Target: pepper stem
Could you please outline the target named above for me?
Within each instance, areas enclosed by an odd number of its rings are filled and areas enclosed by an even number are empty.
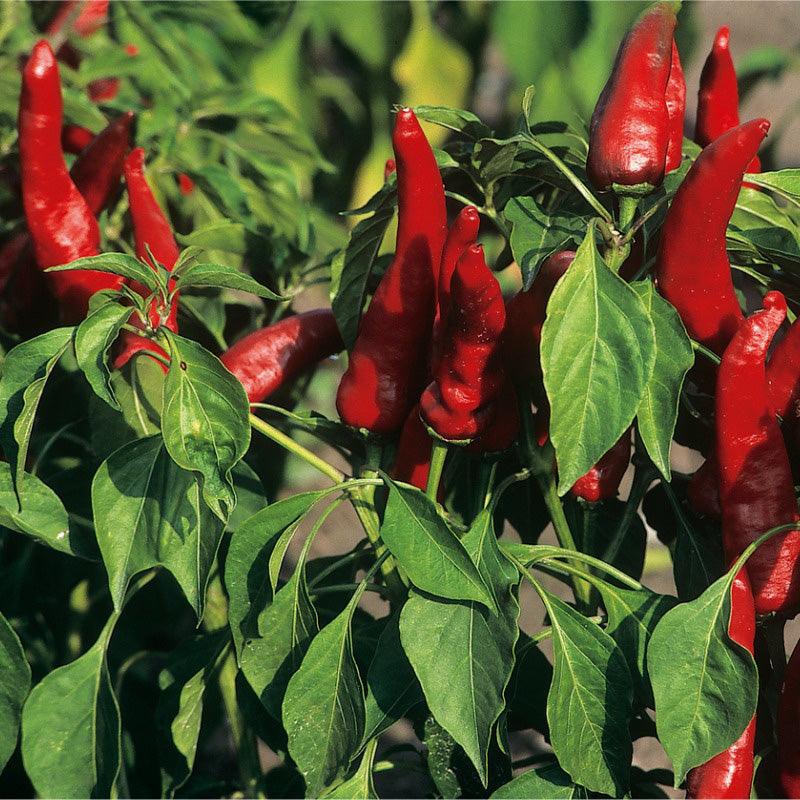
[[[436,502],[440,482],[448,449],[447,443],[434,438],[431,456],[429,473],[426,488],[426,494],[432,501]]]

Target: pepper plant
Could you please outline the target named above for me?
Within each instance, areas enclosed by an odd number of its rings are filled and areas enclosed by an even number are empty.
[[[727,33],[718,36],[703,74],[695,141],[683,137],[686,87],[674,34],[682,13],[670,2],[647,7],[627,32],[589,125],[541,118],[534,86],[526,90],[513,132],[497,132],[469,110],[427,104],[382,109],[394,128],[381,186],[348,216],[348,233],[314,206],[303,178],[329,166],[280,102],[232,80],[236,60],[211,48],[181,59],[157,27],[185,36],[163,5],[114,7],[98,1],[66,4],[36,32],[23,24],[6,56],[23,54],[13,138],[2,163],[21,178],[4,186],[11,219],[0,247],[0,313],[5,349],[0,378],[0,786],[18,796],[509,797],[664,796],[671,785],[694,797],[796,797],[800,792],[800,649],[787,660],[783,625],[800,611],[800,528],[796,494],[800,382],[800,181],[796,170],[763,171],[758,150],[771,128],[766,118],[739,123]],[[225,2],[219,37],[253,46],[257,23]],[[652,589],[644,564],[668,547],[675,592]],[[655,738],[667,768],[634,759],[635,743]],[[675,443],[698,452],[699,470],[686,473]],[[196,32],[207,11],[180,7],[179,15]],[[107,37],[96,62],[85,38]],[[175,127],[169,105],[187,112],[188,124]]]

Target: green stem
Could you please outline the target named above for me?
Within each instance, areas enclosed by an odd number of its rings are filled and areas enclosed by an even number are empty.
[[[570,563],[573,570],[581,568],[572,562],[582,562],[611,576],[632,589],[639,590],[643,588],[642,584],[625,573],[602,560],[581,552],[577,552],[573,554],[565,553],[563,548],[554,547],[545,545],[534,546],[538,554],[527,562],[529,566],[535,566],[539,561],[562,560]]]
[[[613,563],[629,529],[638,512],[639,507],[650,484],[656,476],[655,471],[648,465],[646,466],[637,466],[634,475],[633,481],[623,514],[612,539],[606,547],[602,560]]]
[[[426,488],[426,495],[434,502],[436,502],[438,490],[448,450],[447,444],[440,440],[434,438],[432,449],[429,473]]]
[[[617,227],[619,231],[624,232],[628,231],[632,224],[639,206],[640,198],[624,195],[619,197],[619,218]]]
[[[340,483],[345,480],[345,475],[337,469],[308,449],[292,440],[288,435],[251,413],[249,417],[250,425],[265,436],[305,461],[335,483]]]
[[[361,583],[344,583],[320,587],[314,590],[308,589],[313,597],[320,596],[327,594],[347,592],[351,592],[361,587]],[[367,583],[365,591],[371,591],[380,594],[385,597],[389,596],[389,592],[388,587],[372,583]]]
[[[721,362],[720,357],[715,353],[696,341],[692,339],[692,346],[695,351],[703,355],[718,366]]]
[[[329,575],[335,572],[342,567],[359,560],[364,556],[364,549],[360,548],[341,557],[319,572],[308,584],[309,591],[313,592],[314,588],[320,584]]]

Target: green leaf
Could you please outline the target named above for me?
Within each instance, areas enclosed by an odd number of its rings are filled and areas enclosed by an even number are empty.
[[[116,609],[120,610],[131,579],[138,573],[155,566],[162,566],[174,576],[198,617],[202,617],[207,583],[223,531],[223,525],[209,510],[201,500],[198,482],[194,475],[176,465],[167,452],[159,435],[131,441],[115,452],[101,464],[92,483],[92,502],[96,535],[108,574],[110,593]]]
[[[587,223],[583,218],[572,215],[548,214],[531,196],[512,197],[504,208],[504,216],[512,226],[510,244],[514,258],[522,271],[524,291],[529,289],[543,260],[553,253],[580,242]]]
[[[386,481],[389,491],[381,532],[383,541],[407,573],[410,580],[416,587],[437,597],[458,600],[476,600],[491,609],[494,605],[481,576],[462,543],[439,514],[436,505],[421,491],[413,487],[396,483],[387,477]]]
[[[674,766],[676,787],[682,783],[690,769],[704,763],[737,740],[755,714],[758,691],[758,674],[753,657],[745,648],[731,640],[728,633],[731,610],[730,592],[733,575],[727,574],[715,582],[696,600],[678,605],[663,617],[653,632],[648,650],[647,663],[655,699],[658,736]]]
[[[394,208],[389,205],[380,208],[371,216],[359,222],[352,230],[347,246],[340,257],[340,264],[338,268],[338,280],[331,288],[331,305],[339,328],[346,346],[350,349],[355,341],[360,319],[366,300],[368,283],[388,225],[394,213]]]
[[[193,287],[204,287],[225,288],[247,292],[266,299],[277,301],[282,301],[290,299],[277,294],[261,284],[249,275],[232,266],[207,263],[194,263],[181,272],[177,280],[177,289],[182,290]]]
[[[417,677],[402,647],[397,615],[393,615],[386,624],[378,641],[367,675],[367,691],[365,703],[365,720],[364,743],[377,737],[395,723],[412,707],[424,699]]]
[[[11,475],[15,489],[20,482],[25,466],[31,433],[38,406],[45,384],[56,364],[65,351],[72,338],[73,328],[57,328],[18,345],[8,352],[3,363],[0,381],[0,443],[3,453],[11,466]]]
[[[21,721],[23,705],[29,693],[31,684],[31,671],[26,659],[22,645],[10,624],[4,616],[0,613],[0,774],[16,748]]]
[[[58,272],[72,270],[90,270],[118,275],[142,284],[152,293],[159,292],[159,284],[154,270],[147,264],[133,256],[121,253],[106,253],[87,257],[77,259],[67,264],[49,268],[46,272]]]
[[[403,607],[400,618],[400,634],[403,648],[418,677],[431,712],[436,720],[465,751],[477,770],[484,786],[488,777],[488,751],[494,725],[505,707],[504,694],[512,673],[514,647],[518,634],[519,604],[513,590],[520,574],[497,548],[491,511],[487,509],[478,516],[463,540],[463,544],[492,588],[500,613],[495,615],[476,602],[446,602],[413,592]]]
[[[682,322],[674,308],[657,293],[651,280],[631,284],[648,312],[653,323],[655,332],[655,361],[653,370],[637,412],[638,429],[650,457],[666,479],[670,480],[670,447],[677,419],[681,390],[686,374],[694,362],[694,354],[690,340]]]
[[[623,653],[609,635],[554,595],[541,591],[541,595],[551,621],[554,658],[553,679],[548,697],[547,712],[552,747],[561,766],[575,781],[592,791],[620,798],[627,789],[632,753],[631,737],[628,727],[631,713],[632,691],[631,677]]]
[[[346,769],[361,743],[364,727],[364,703],[363,688],[353,654],[351,623],[361,592],[357,591],[344,610],[313,639],[299,668],[289,681],[282,706],[282,720],[287,733],[289,752],[305,779],[307,795],[315,796],[341,772]]]
[[[773,191],[789,200],[796,205],[800,205],[800,169],[792,168],[778,171],[747,175],[746,181]]]
[[[252,217],[246,193],[236,179],[222,164],[208,163],[200,167],[189,171],[190,176],[208,193],[214,198],[233,220],[238,222],[247,221]]]
[[[39,796],[69,798],[110,797],[119,771],[121,759],[121,727],[119,710],[106,660],[106,651],[118,615],[112,615],[94,645],[78,659],[49,673],[31,692],[24,706],[22,718],[22,756],[26,772]]]
[[[378,796],[373,783],[372,774],[373,766],[378,740],[373,738],[367,746],[359,767],[352,777],[334,787],[331,791],[324,793],[321,797],[332,800],[378,800]]]
[[[237,528],[231,538],[225,565],[225,584],[229,599],[229,622],[237,654],[241,658],[244,639],[257,635],[257,618],[272,600],[276,585],[268,579],[268,567],[271,555],[282,533],[303,517],[323,495],[323,490],[296,494],[270,505],[257,513]]]
[[[176,463],[185,469],[198,472],[203,476],[202,491],[204,500],[220,519],[225,520],[235,504],[235,494],[232,486],[231,469],[245,454],[250,443],[249,406],[245,392],[240,381],[224,368],[220,361],[199,344],[167,331],[171,354],[171,365],[164,384],[162,419],[162,432],[167,450]]]
[[[556,452],[559,475],[559,493],[563,494],[613,446],[633,420],[653,371],[656,356],[654,326],[643,304],[634,290],[605,265],[594,243],[595,224],[591,224],[572,264],[551,295],[542,332],[541,355],[545,386],[552,410],[550,433]]]
[[[555,763],[528,770],[499,788],[490,796],[490,800],[517,800],[526,799],[569,800],[585,795],[580,787],[576,786],[568,774]]]
[[[122,327],[131,315],[131,308],[112,302],[107,302],[88,315],[75,331],[75,349],[77,362],[96,395],[115,409],[120,410],[120,406],[115,397],[110,379],[110,373],[106,361],[106,352],[116,339]]]
[[[480,139],[491,135],[491,131],[473,112],[441,105],[416,105],[413,110],[419,119],[439,125],[445,128],[462,134],[476,141]]]
[[[199,247],[205,250],[215,250],[240,255],[244,255],[247,251],[247,231],[244,225],[226,220],[222,220],[197,228],[185,235],[176,234],[176,238],[182,245]]]
[[[222,630],[196,637],[185,642],[170,654],[168,662],[159,675],[160,692],[156,714],[159,745],[163,796],[170,797],[186,782],[193,768],[200,731],[206,689],[219,662],[219,657],[228,641],[226,631]]]

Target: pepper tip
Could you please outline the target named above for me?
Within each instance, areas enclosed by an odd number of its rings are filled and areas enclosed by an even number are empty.
[[[725,25],[719,28],[716,35],[714,43],[714,48],[718,50],[726,50],[729,48],[730,34],[730,30],[729,26]]]

